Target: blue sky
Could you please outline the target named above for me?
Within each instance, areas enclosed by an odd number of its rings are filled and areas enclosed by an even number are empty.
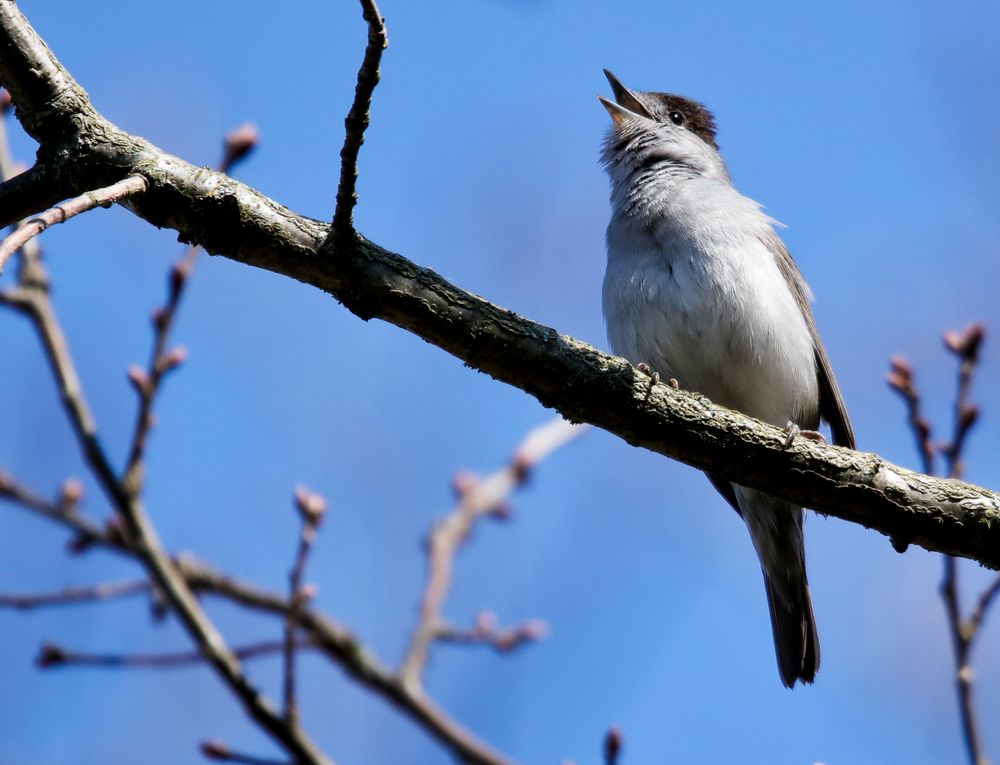
[[[817,296],[816,315],[857,429],[859,446],[911,467],[917,464],[900,406],[882,382],[890,353],[911,358],[942,437],[953,392],[953,367],[940,346],[940,333],[978,319],[997,329],[1000,98],[996,86],[1000,10],[991,3],[775,3],[541,2],[385,3],[391,41],[362,158],[357,219],[361,233],[506,307],[606,348],[600,303],[608,188],[596,156],[608,120],[595,95],[607,92],[602,66],[635,88],[675,91],[705,102],[717,115],[721,146],[737,186],[789,227],[782,233]],[[899,556],[882,537],[837,520],[807,517],[809,570],[824,652],[817,685],[788,692],[778,683],[760,573],[742,525],[698,473],[594,431],[544,464],[515,503],[510,523],[483,525],[459,558],[458,584],[446,614],[461,624],[486,607],[508,622],[538,617],[550,624],[550,638],[513,656],[441,646],[430,665],[429,688],[459,719],[519,761],[597,763],[603,731],[616,723],[626,735],[625,762],[938,763],[962,758],[938,584],[940,560],[918,549]],[[459,468],[488,472],[500,465],[527,429],[551,416],[535,402],[391,325],[360,321],[315,289],[217,258],[200,260],[174,338],[191,350],[188,365],[168,382],[150,452],[147,504],[166,542],[271,588],[283,588],[296,540],[291,489],[300,482],[328,496],[332,510],[309,571],[321,606],[352,627],[388,662],[399,661],[414,614],[424,567],[420,539],[451,504],[450,475]],[[196,164],[214,165],[224,131],[248,119],[259,126],[263,143],[237,176],[299,212],[325,220],[332,210],[342,129],[365,36],[352,1],[287,3],[279,13],[236,2],[149,4],[139,16],[130,2],[58,3],[23,0],[19,5],[109,119]],[[136,601],[31,614],[0,613],[0,761],[14,763],[189,762],[197,741],[214,736],[244,750],[272,751],[206,669],[156,674],[73,670],[39,673],[30,663],[43,638],[95,652],[184,648],[179,629],[149,622],[147,607]],[[56,299],[108,448],[121,459],[134,413],[124,369],[148,355],[150,310],[163,299],[165,272],[181,250],[174,237],[116,209],[91,214],[44,234]],[[83,469],[34,338],[22,318],[2,313],[0,465],[46,491]],[[303,721],[338,763],[425,763],[449,760],[421,731],[317,659],[306,659]],[[65,534],[6,506],[0,513],[0,591],[25,591],[134,576],[136,567],[109,555],[65,556]],[[989,340],[976,393],[985,413],[969,444],[967,476],[976,483],[998,486],[998,356]],[[995,617],[975,654],[980,704],[988,750],[1000,759],[1000,648]],[[211,611],[233,641],[277,636],[276,626],[221,605]],[[276,693],[278,662],[252,667],[254,678]],[[107,508],[90,482],[86,509],[100,518]],[[966,585],[987,581],[974,564],[963,565]],[[17,155],[29,158],[34,147],[14,129]]]

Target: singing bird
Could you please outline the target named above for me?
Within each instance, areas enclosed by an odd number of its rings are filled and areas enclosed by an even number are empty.
[[[605,69],[615,100],[599,97],[612,119],[601,157],[610,180],[611,217],[607,230],[607,264],[603,287],[603,309],[612,351],[718,403],[778,426],[812,433],[822,418],[829,423],[834,443],[854,448],[854,433],[810,308],[811,292],[775,228],[776,222],[763,213],[759,204],[736,191],[717,145],[715,120],[702,104],[674,94],[632,91]],[[813,682],[820,663],[820,650],[805,566],[802,509],[794,504],[709,474],[708,479],[745,521],[763,571],[780,677],[786,687]]]

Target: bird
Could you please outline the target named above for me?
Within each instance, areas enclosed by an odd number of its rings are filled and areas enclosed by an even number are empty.
[[[598,96],[611,118],[600,157],[610,181],[610,219],[606,234],[607,260],[602,293],[603,311],[612,352],[684,389],[701,393],[716,403],[788,430],[790,438],[801,432],[814,438],[821,419],[829,424],[834,444],[855,448],[854,432],[811,309],[812,293],[775,228],[781,225],[735,188],[718,147],[715,118],[701,103],[673,93],[632,91],[605,69],[615,100]],[[784,687],[813,682],[820,665],[820,646],[806,572],[802,507],[709,473],[707,478],[745,522],[762,569],[780,679]]]

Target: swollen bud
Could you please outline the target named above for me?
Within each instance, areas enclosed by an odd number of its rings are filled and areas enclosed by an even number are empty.
[[[229,761],[232,757],[232,753],[228,746],[217,740],[206,740],[201,743],[200,748],[202,754],[209,759],[223,761]]]
[[[257,146],[260,138],[258,128],[253,124],[248,122],[234,129],[226,134],[224,142],[224,152],[223,159],[220,165],[220,171],[226,173],[237,163],[247,157]]]
[[[301,486],[296,488],[294,498],[296,507],[305,524],[314,528],[319,526],[327,510],[327,502],[321,495],[312,492]]]
[[[954,330],[946,332],[943,338],[946,348],[964,360],[974,363],[978,362],[978,353],[985,336],[985,326],[979,322],[974,322],[961,331]]]
[[[60,496],[60,505],[65,509],[71,510],[82,500],[84,493],[84,487],[81,481],[75,478],[68,478],[61,487]]]
[[[150,383],[149,378],[144,368],[138,365],[134,364],[127,369],[127,377],[139,395],[144,395],[147,391]]]

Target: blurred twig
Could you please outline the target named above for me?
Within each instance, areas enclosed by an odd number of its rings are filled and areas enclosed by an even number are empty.
[[[891,388],[903,398],[907,407],[908,421],[922,459],[924,472],[932,475],[935,454],[940,454],[945,462],[949,478],[961,479],[963,472],[962,454],[969,434],[979,417],[979,408],[970,402],[970,391],[985,333],[984,325],[975,323],[960,331],[948,331],[944,337],[945,346],[959,361],[956,397],[954,406],[952,435],[950,441],[934,446],[930,425],[921,412],[921,400],[910,365],[903,358],[893,357],[887,381]],[[963,737],[971,765],[990,765],[983,748],[973,689],[974,672],[971,661],[972,647],[989,609],[1000,590],[1000,575],[995,579],[978,598],[976,605],[968,617],[963,617],[960,597],[958,560],[946,554],[943,558],[943,575],[940,587],[953,649],[956,685]]]
[[[0,608],[8,608],[20,610],[32,610],[47,607],[107,601],[110,600],[148,592],[150,589],[148,581],[144,580],[105,583],[89,587],[70,587],[58,592],[29,594],[0,593]]]
[[[69,666],[85,666],[109,668],[142,668],[169,669],[183,666],[202,665],[206,662],[204,655],[198,651],[188,651],[150,654],[103,654],[83,652],[68,649],[51,642],[46,642],[42,646],[36,659],[36,665],[42,668],[51,668]],[[263,641],[232,648],[233,654],[242,661],[280,654],[284,649],[284,640],[280,641]],[[307,641],[298,641],[294,647],[298,650],[315,648],[314,644]]]
[[[400,671],[401,679],[412,692],[419,692],[431,644],[437,639],[458,634],[446,624],[442,616],[442,607],[452,584],[455,553],[468,538],[476,521],[488,515],[503,517],[506,512],[505,502],[510,493],[527,480],[533,467],[548,455],[584,432],[587,426],[570,423],[558,417],[531,431],[522,442],[507,465],[485,479],[462,474],[456,477],[455,486],[460,499],[456,508],[435,526],[428,541],[428,573],[418,621]],[[496,629],[479,629],[478,640],[497,641]],[[538,633],[537,628],[528,633],[522,632],[518,645]]]
[[[289,609],[285,620],[283,648],[284,666],[284,712],[286,721],[293,726],[298,726],[298,711],[295,686],[296,631],[298,627],[300,611],[312,595],[303,588],[302,581],[309,554],[315,541],[317,531],[325,515],[327,508],[326,500],[320,495],[299,487],[295,493],[295,505],[301,519],[301,529],[294,563],[289,576]]]
[[[217,740],[203,741],[199,749],[207,759],[218,761],[236,763],[240,765],[294,765],[294,763],[288,763],[268,758],[264,758],[232,750],[225,744]]]

